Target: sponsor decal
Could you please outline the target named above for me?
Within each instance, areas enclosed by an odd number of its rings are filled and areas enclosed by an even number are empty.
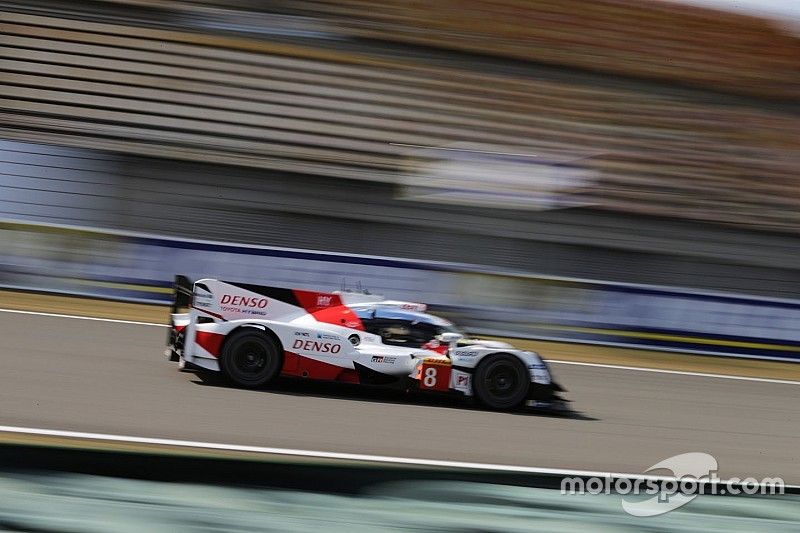
[[[300,339],[296,339],[293,344],[293,349],[298,349],[310,352],[325,353],[336,354],[340,352],[342,347],[341,345],[334,343]]]
[[[471,357],[478,356],[479,352],[475,351],[465,350],[456,350],[454,353],[455,356],[462,357]]]
[[[220,300],[220,310],[228,312],[264,316],[268,313],[264,310],[268,304],[268,299],[261,297],[251,297],[236,295],[224,294]]]
[[[268,303],[268,299],[261,297],[251,297],[225,294],[221,298],[220,303],[223,305],[239,306],[244,307],[258,308],[262,309],[266,307]]]
[[[294,336],[309,337],[310,337],[310,332],[296,331],[294,333]]]
[[[318,296],[317,297],[317,307],[327,307],[331,305],[332,297],[333,296],[320,295]]]
[[[376,363],[389,364],[393,364],[395,363],[397,359],[396,357],[386,356],[374,356],[371,358],[371,362]]]
[[[465,395],[472,396],[472,376],[468,373],[458,370],[454,370],[451,376],[451,387],[456,390],[463,392]]]
[[[340,340],[340,338],[338,335],[322,333],[317,333],[316,338],[320,339],[335,340]]]

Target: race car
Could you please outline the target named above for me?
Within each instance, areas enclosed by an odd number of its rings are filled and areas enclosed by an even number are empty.
[[[554,382],[548,365],[534,352],[516,349],[508,343],[469,338],[449,321],[428,313],[426,304],[393,300],[363,292],[340,291],[324,292],[256,285],[212,279],[202,279],[192,283],[184,276],[176,276],[166,356],[184,370],[221,372],[236,386],[248,388],[266,387],[281,376],[462,395],[475,398],[486,408],[508,411],[522,406],[557,409],[564,407],[564,400],[557,394],[565,389]]]

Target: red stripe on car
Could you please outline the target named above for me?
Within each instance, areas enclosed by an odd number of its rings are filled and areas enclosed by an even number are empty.
[[[207,314],[215,318],[219,319],[223,321],[228,321],[221,315],[213,312],[200,308],[193,306],[191,308],[203,313]]]
[[[352,383],[358,383],[358,376],[355,370],[346,368],[329,363],[302,356],[293,352],[285,351],[283,366],[281,372],[282,376],[302,377],[316,380],[337,381]]]
[[[338,294],[299,290],[293,290],[294,294],[301,306],[319,322],[326,323],[363,331],[364,327],[359,318],[350,308],[344,305]]]
[[[195,342],[212,355],[216,357],[220,355],[222,344],[225,338],[225,335],[211,332],[201,331],[197,331],[195,335]]]

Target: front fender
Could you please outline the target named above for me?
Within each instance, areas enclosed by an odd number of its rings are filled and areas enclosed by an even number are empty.
[[[498,349],[485,346],[473,345],[474,346],[460,347],[452,351],[450,355],[454,368],[458,368],[473,371],[483,359],[493,354],[498,353],[510,354],[518,358],[525,366],[528,369],[532,383],[543,384],[550,384],[552,380],[548,366],[546,364],[537,353],[533,352],[513,349]]]

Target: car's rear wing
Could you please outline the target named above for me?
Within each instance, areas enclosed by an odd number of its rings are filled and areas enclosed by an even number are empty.
[[[182,350],[182,342],[179,342],[179,329],[186,326],[184,320],[176,317],[175,314],[187,312],[192,304],[193,294],[193,284],[186,276],[180,275],[176,275],[173,284],[173,291],[167,335],[167,349],[166,353],[170,360],[175,361],[179,360],[179,351]]]
[[[178,313],[180,309],[190,307],[192,303],[193,291],[193,282],[183,275],[176,275],[173,284],[173,295],[171,307],[171,313]]]

